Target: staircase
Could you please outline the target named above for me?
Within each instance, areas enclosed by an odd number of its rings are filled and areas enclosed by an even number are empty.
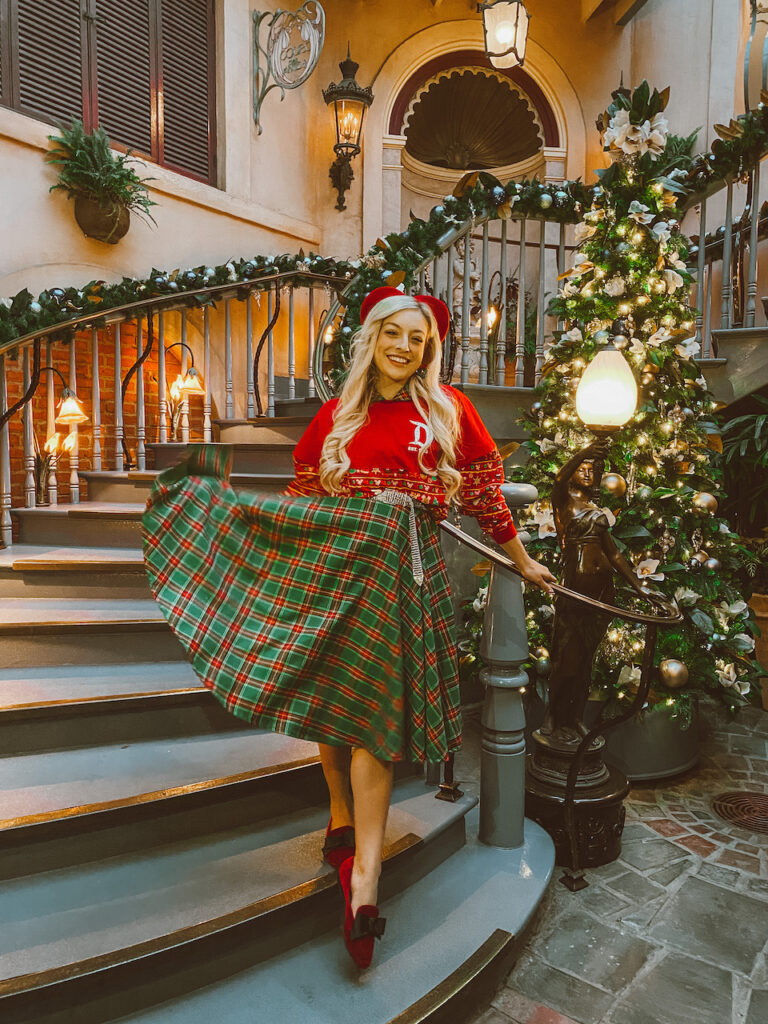
[[[306,1022],[459,1022],[487,1002],[514,958],[551,873],[551,842],[529,823],[524,847],[512,851],[483,846],[474,838],[476,797],[441,802],[413,766],[399,769],[387,831],[381,912],[390,919],[373,968],[358,978],[340,942],[341,901],[332,872],[319,855],[327,816],[327,796],[314,745],[249,727],[229,714],[202,688],[151,597],[141,557],[140,517],[155,472],[83,472],[89,499],[74,505],[16,510],[20,543],[0,551],[0,922],[0,1019],[6,1024],[99,1024],[110,1021],[302,1024]],[[270,421],[268,439],[248,424],[227,424],[221,440],[235,444],[234,485],[263,494],[281,489],[290,477],[290,453],[301,425],[295,416]],[[178,445],[155,445],[156,466],[178,459]]]

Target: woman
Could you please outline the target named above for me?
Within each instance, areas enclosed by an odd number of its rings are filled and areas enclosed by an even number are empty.
[[[332,807],[323,854],[338,870],[345,901],[344,943],[357,965],[367,967],[384,925],[377,908],[377,891],[395,760],[442,760],[460,744],[458,680],[449,588],[436,525],[454,501],[500,543],[527,579],[549,590],[550,572],[525,554],[500,491],[503,474],[499,453],[468,399],[439,382],[441,344],[451,320],[447,305],[430,296],[406,297],[394,288],[379,288],[365,298],[346,380],[338,398],[324,404],[295,449],[295,480],[282,498],[245,498],[220,483],[222,466],[204,451],[160,478],[145,518],[145,554],[155,594],[203,680],[232,712],[258,725],[318,742]],[[210,638],[215,623],[224,624],[218,637]],[[241,582],[243,565],[254,579]],[[215,641],[226,636],[224,655]]]

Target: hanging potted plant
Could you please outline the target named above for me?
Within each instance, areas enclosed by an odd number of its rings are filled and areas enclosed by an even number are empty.
[[[75,200],[75,219],[85,235],[113,245],[128,232],[131,211],[154,222],[149,210],[155,203],[149,197],[145,182],[152,179],[139,177],[134,169],[127,164],[132,161],[131,150],[121,155],[111,150],[108,135],[100,128],[89,134],[81,121],[74,119],[69,127],[61,126],[59,136],[47,136],[54,146],[46,155],[46,161],[59,167],[59,179],[49,190],[65,190],[68,197]]]

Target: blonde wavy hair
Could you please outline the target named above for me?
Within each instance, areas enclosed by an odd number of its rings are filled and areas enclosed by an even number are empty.
[[[320,480],[324,488],[332,494],[339,493],[343,477],[352,466],[346,450],[353,437],[368,421],[370,404],[376,392],[377,371],[373,359],[377,341],[384,322],[394,314],[406,310],[418,310],[423,314],[428,330],[421,371],[412,375],[407,385],[410,396],[424,422],[428,424],[440,450],[437,465],[437,474],[445,489],[448,503],[458,493],[462,478],[455,466],[459,426],[458,406],[440,385],[441,344],[436,322],[430,307],[407,295],[387,297],[374,306],[352,340],[349,372],[341,390],[331,429],[324,442],[319,463]],[[418,463],[423,472],[428,473],[423,460],[432,442],[429,437],[418,452]]]

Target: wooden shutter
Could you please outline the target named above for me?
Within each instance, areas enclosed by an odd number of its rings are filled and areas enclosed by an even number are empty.
[[[10,87],[10,15],[9,0],[0,0],[0,105],[11,106]]]
[[[95,114],[98,123],[113,141],[135,149],[151,157],[157,157],[155,89],[156,74],[154,0],[97,0],[95,28],[96,49],[95,72]]]
[[[14,61],[10,85],[11,104],[23,112],[53,123],[84,117],[84,99],[87,94],[85,75],[86,31],[81,0],[10,0],[10,34]],[[86,111],[85,123],[90,121]]]
[[[214,145],[213,89],[214,48],[213,43],[213,5],[211,0],[158,0],[160,7],[160,64],[161,68],[159,114],[161,129],[161,161],[164,165],[181,170],[207,181],[213,181]]]

